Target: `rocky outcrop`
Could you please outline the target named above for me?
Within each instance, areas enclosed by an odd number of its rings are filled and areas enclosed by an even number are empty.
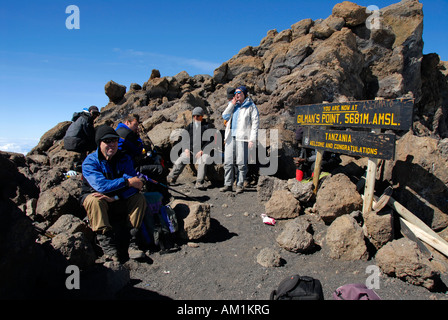
[[[258,46],[248,46],[216,69],[213,75],[189,75],[185,71],[173,76],[163,76],[155,69],[144,84],[133,83],[129,87],[110,81],[104,87],[110,102],[102,108],[96,125],[105,124],[116,126],[127,113],[138,113],[142,121],[141,139],[148,144],[152,142],[159,147],[167,165],[171,167],[170,154],[180,130],[191,121],[191,112],[196,105],[203,108],[208,119],[219,130],[225,129],[221,115],[227,103],[226,89],[231,86],[246,85],[260,112],[260,129],[278,129],[278,170],[275,176],[260,176],[258,181],[256,198],[265,204],[266,214],[279,219],[290,219],[277,239],[277,244],[289,252],[308,253],[320,245],[332,258],[346,260],[374,258],[384,272],[431,289],[437,274],[400,234],[399,230],[394,230],[391,216],[384,213],[357,214],[362,205],[361,196],[355,185],[365,171],[366,163],[359,159],[349,157],[332,175],[324,179],[316,195],[312,184],[303,184],[293,179],[295,170],[293,158],[299,155],[294,133],[296,126],[294,119],[295,108],[305,104],[373,99],[379,97],[388,99],[410,97],[415,99],[413,128],[408,132],[397,132],[396,160],[381,162],[377,175],[377,192],[388,186],[394,186],[394,197],[436,231],[446,233],[448,229],[447,207],[448,187],[447,165],[448,145],[448,96],[447,65],[435,54],[423,55],[423,5],[415,0],[405,0],[382,9],[373,16],[365,7],[346,1],[336,5],[330,16],[319,20],[305,19],[282,31],[269,30]],[[2,221],[0,275],[13,275],[1,283],[13,293],[14,281],[31,286],[39,284],[28,279],[45,279],[47,255],[56,256],[62,269],[68,261],[76,261],[87,268],[91,263],[91,240],[79,221],[84,215],[77,201],[81,176],[66,177],[66,171],[79,168],[81,155],[63,149],[63,136],[71,122],[63,121],[44,134],[36,147],[26,156],[0,152],[1,203]],[[197,241],[209,233],[211,208],[205,204],[179,202],[175,207],[181,218],[185,239]],[[33,224],[57,234],[51,242],[35,243],[36,235]],[[278,265],[278,255],[266,250],[258,260],[262,265]],[[68,216],[72,219],[62,224],[78,226],[57,232],[57,225]],[[421,273],[400,264],[400,260],[421,266]],[[32,270],[22,267],[31,261],[43,267]],[[268,139],[264,146],[268,155],[273,147]],[[214,181],[222,181],[222,170],[218,169]],[[130,279],[124,271],[123,283]],[[319,220],[310,225],[307,219]]]
[[[408,209],[413,212],[423,221],[437,231],[445,229],[448,225],[448,204],[446,200],[448,196],[448,172],[446,169],[448,166],[448,155],[446,146],[448,143],[448,139],[441,140],[430,137],[418,137],[409,132],[398,141],[396,149],[396,160],[386,163],[385,174],[385,178],[389,179],[396,187],[394,191],[395,197],[399,202],[405,204]]]

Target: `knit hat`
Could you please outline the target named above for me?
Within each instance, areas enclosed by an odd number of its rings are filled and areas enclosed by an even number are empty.
[[[242,85],[244,86],[240,86],[236,89],[238,90],[238,89],[242,91],[243,92],[245,97],[249,96],[248,95],[248,91],[246,87],[247,86]]]
[[[102,125],[96,130],[95,139],[97,146],[99,146],[100,142],[108,138],[114,138],[119,139],[120,137],[116,131],[111,127],[107,125]]]
[[[202,108],[201,107],[197,107],[193,109],[192,116],[203,116],[204,114],[204,112]]]
[[[99,114],[100,112],[97,106],[90,106],[88,110],[90,112],[97,113]]]

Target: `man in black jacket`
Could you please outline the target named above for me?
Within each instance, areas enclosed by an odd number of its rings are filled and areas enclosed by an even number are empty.
[[[68,128],[64,137],[64,148],[69,151],[73,151],[81,153],[86,156],[88,152],[94,151],[97,147],[95,141],[94,120],[101,114],[96,106],[92,106],[87,110],[85,107],[82,112],[78,112],[74,113],[72,120],[72,124]]]
[[[211,141],[203,141],[202,138],[205,130],[211,128],[210,124],[203,120],[204,112],[201,107],[194,108],[192,113],[193,121],[185,129],[189,135],[189,143],[180,156],[175,162],[171,171],[167,178],[168,183],[172,184],[176,182],[177,179],[187,164],[191,163],[191,160],[198,165],[197,179],[196,180],[195,188],[203,190],[206,189],[204,182],[206,171],[206,166],[210,156],[204,152],[204,149]]]

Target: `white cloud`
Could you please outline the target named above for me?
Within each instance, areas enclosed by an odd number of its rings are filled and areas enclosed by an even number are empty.
[[[21,153],[26,155],[28,152],[38,144],[39,140],[35,139],[17,139],[11,140],[13,139],[0,138],[0,151],[10,152]]]
[[[170,55],[162,54],[151,52],[142,51],[130,49],[113,48],[113,52],[129,57],[138,58],[140,63],[144,63],[143,58],[151,59],[154,65],[164,64],[168,63],[177,65],[182,67],[186,69],[188,67],[193,67],[197,71],[202,73],[213,74],[214,70],[220,66],[219,63],[192,58],[188,58]]]

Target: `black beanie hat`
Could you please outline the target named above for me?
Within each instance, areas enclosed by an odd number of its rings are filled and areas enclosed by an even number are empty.
[[[95,141],[98,147],[102,140],[109,138],[116,138],[116,139],[120,138],[120,137],[116,131],[111,127],[107,125],[103,125],[98,128],[97,128],[95,136]]]

